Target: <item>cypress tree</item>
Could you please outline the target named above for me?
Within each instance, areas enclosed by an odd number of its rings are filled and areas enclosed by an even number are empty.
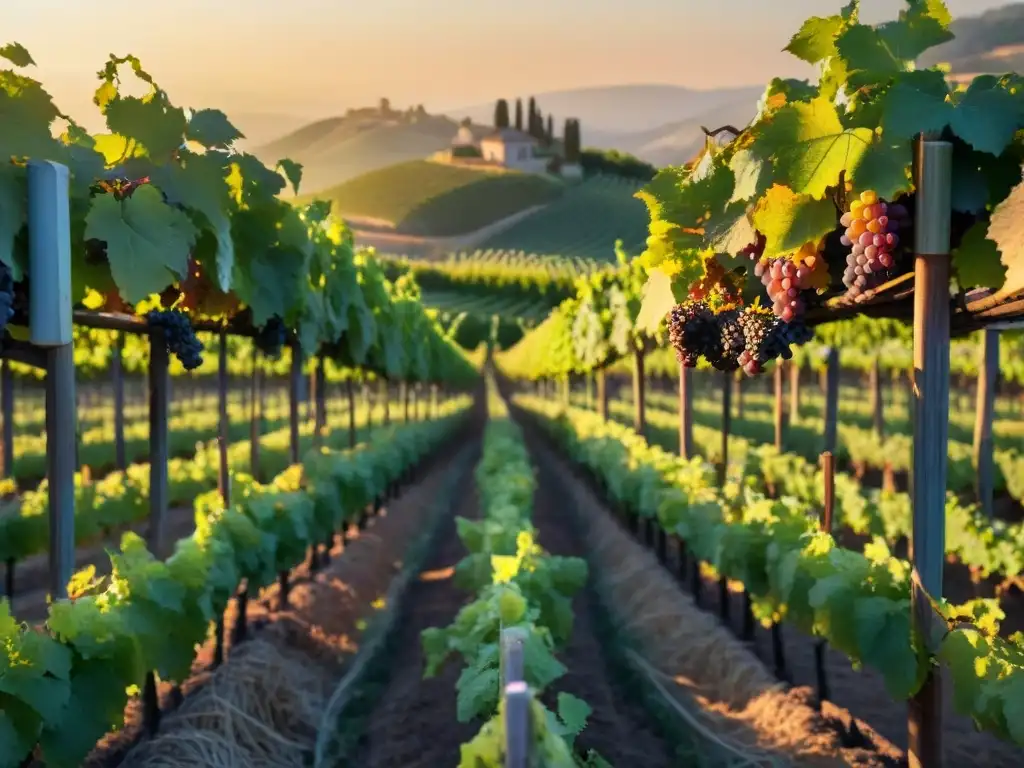
[[[550,144],[552,143],[554,138],[553,117],[549,114],[547,118],[546,128],[545,133],[545,140]]]
[[[515,106],[515,126],[516,130],[522,131],[523,127],[523,107],[521,98],[517,98]]]
[[[495,110],[494,123],[496,129],[509,128],[509,113],[508,104],[505,99],[499,99],[496,104]]]

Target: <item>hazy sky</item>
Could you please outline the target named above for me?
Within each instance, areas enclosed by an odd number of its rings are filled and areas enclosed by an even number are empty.
[[[772,75],[804,75],[800,62],[779,51],[806,16],[832,14],[844,0],[363,0],[57,0],[0,0],[0,26],[4,40],[24,43],[38,63],[37,73],[62,107],[83,119],[96,82],[93,76],[110,53],[136,53],[178,105],[219,107],[229,112],[259,112],[311,116],[329,115],[388,96],[397,107],[422,102],[429,108],[461,106],[519,94],[593,85],[640,83],[670,83],[702,88],[764,83]],[[1007,0],[946,0],[954,15],[973,14],[1007,4]],[[901,0],[863,0],[864,18],[894,18]]]

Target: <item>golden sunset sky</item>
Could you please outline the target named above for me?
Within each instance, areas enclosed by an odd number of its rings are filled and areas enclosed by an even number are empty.
[[[771,76],[807,75],[805,67],[780,50],[805,17],[835,13],[844,0],[368,0],[172,0],[0,0],[1,39],[25,44],[40,65],[34,71],[66,111],[89,123],[94,75],[110,53],[136,53],[176,103],[193,107],[214,106],[229,112],[271,113],[307,117],[331,115],[388,96],[396,106],[423,103],[432,110],[490,101],[496,97],[598,85],[662,83],[702,88],[765,83]],[[863,0],[864,19],[893,18],[903,4],[897,0]],[[954,17],[1008,4],[1006,0],[947,0]]]

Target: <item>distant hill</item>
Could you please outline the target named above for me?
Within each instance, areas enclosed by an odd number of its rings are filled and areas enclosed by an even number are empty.
[[[318,193],[316,197],[332,201],[334,210],[351,221],[356,229],[373,230],[425,237],[447,237],[471,232],[527,209],[547,203],[560,196],[566,188],[562,182],[552,177],[522,173],[483,171],[424,160],[414,160],[374,170]],[[297,201],[304,201],[311,196],[303,195]]]
[[[545,114],[553,115],[557,131],[565,118],[574,117],[580,119],[584,144],[595,146],[594,138],[605,138],[610,134],[631,133],[651,129],[657,126],[686,120],[720,106],[752,97],[756,100],[764,90],[763,86],[700,90],[674,85],[638,84],[584,88],[520,95],[525,104],[531,94],[535,97],[538,108]],[[442,110],[456,118],[469,117],[476,122],[488,124],[493,120],[494,102]],[[508,96],[511,105],[517,96]]]
[[[960,18],[952,22],[951,27],[956,39],[925,52],[918,63],[927,66],[946,61],[951,65],[953,74],[962,76],[1024,70],[1024,3],[1017,3],[985,12],[978,16]]]
[[[280,137],[303,126],[309,122],[309,118],[301,116],[279,113],[241,112],[229,112],[229,120],[247,137],[239,144],[242,148],[250,150]]]
[[[253,149],[253,153],[266,162],[275,162],[285,156],[304,165],[304,173],[301,191],[305,193],[318,192],[370,171],[410,160],[421,159],[449,146],[459,127],[457,122],[444,116],[398,113],[388,116],[374,114],[375,110],[359,110],[346,115],[319,120],[302,126],[275,140]],[[481,126],[473,126],[474,133],[481,136],[491,129]]]

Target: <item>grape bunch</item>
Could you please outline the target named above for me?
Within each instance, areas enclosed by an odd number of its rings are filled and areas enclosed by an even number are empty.
[[[191,371],[202,365],[203,361],[202,353],[204,346],[195,333],[188,315],[181,311],[173,310],[152,310],[145,315],[146,319],[149,325],[163,330],[168,351],[174,354],[186,370]]]
[[[15,300],[13,276],[11,270],[7,264],[0,260],[0,335],[2,335],[7,324],[14,315],[14,300]]]
[[[850,296],[855,297],[883,282],[895,264],[894,252],[900,241],[898,233],[902,225],[909,224],[909,213],[902,205],[888,204],[880,200],[874,191],[867,190],[852,202],[849,211],[843,214],[840,221],[845,231],[839,242],[851,249],[843,277],[843,282]]]
[[[807,304],[804,292],[822,290],[828,287],[828,277],[827,268],[816,244],[807,242],[795,255],[770,260],[762,259],[757,262],[754,269],[755,276],[760,278],[772,303],[772,312],[786,323],[802,318]]]
[[[281,318],[275,315],[269,319],[265,325],[260,329],[254,339],[255,346],[265,355],[272,358],[277,358],[287,340],[287,330]]]
[[[749,377],[764,372],[764,365],[777,358],[792,359],[791,346],[807,343],[812,337],[810,329],[800,321],[786,322],[777,317],[768,309],[756,306],[741,310],[727,309],[715,315],[705,302],[690,302],[676,305],[668,315],[669,339],[675,349],[677,358],[684,367],[695,367],[699,358],[704,357],[716,370],[731,371],[742,368]]]
[[[668,319],[669,339],[675,349],[677,359],[684,367],[693,368],[701,356],[709,359],[719,354],[720,340],[718,326],[714,315],[706,303],[702,301],[692,301],[677,305],[670,311]]]

